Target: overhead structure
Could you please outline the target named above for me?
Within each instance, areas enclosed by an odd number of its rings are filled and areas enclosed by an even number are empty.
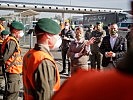
[[[39,12],[29,9],[30,10],[23,11],[18,14],[20,15],[21,13],[21,17],[32,16],[39,15]]]
[[[0,9],[3,10],[19,10],[23,11],[26,10],[31,9],[35,11],[42,12],[49,12],[64,13],[74,13],[85,14],[100,13],[112,12],[112,13],[114,12],[119,13],[123,12],[123,10],[118,8],[108,8],[94,7],[78,6],[63,5],[49,4],[34,3],[18,2],[4,1],[0,1]]]

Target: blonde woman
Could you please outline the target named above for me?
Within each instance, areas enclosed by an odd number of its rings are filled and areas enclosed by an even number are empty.
[[[77,69],[82,68],[80,69],[88,70],[88,62],[87,64],[89,57],[90,56],[88,56],[90,52],[90,44],[94,44],[92,43],[96,40],[93,38],[89,39],[91,40],[86,40],[84,39],[84,35],[83,28],[81,27],[77,27],[75,30],[75,40],[71,42],[70,46],[68,50],[67,54],[71,61],[71,74],[75,73],[77,70]]]

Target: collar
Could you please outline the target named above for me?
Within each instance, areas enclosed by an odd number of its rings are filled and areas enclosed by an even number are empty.
[[[117,32],[115,35],[110,35],[110,38],[117,38],[118,36]]]
[[[53,56],[47,48],[42,44],[35,44],[34,50],[35,49],[36,50],[40,50],[46,52],[53,57]]]
[[[19,43],[19,41],[13,34],[9,34],[10,37],[14,37]]]

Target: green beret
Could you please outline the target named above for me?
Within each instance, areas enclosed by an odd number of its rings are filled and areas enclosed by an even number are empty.
[[[24,29],[24,25],[21,23],[17,21],[13,21],[11,24],[12,27],[18,30],[23,30]]]
[[[51,19],[47,18],[42,18],[41,20],[40,18],[36,24],[40,29],[51,34],[58,34],[60,31],[60,27],[58,23]],[[37,35],[37,34],[36,33],[36,35]]]
[[[5,21],[5,18],[3,17],[0,18],[1,21]]]
[[[5,30],[4,29],[1,33],[1,35],[8,35],[9,33],[9,31]]]

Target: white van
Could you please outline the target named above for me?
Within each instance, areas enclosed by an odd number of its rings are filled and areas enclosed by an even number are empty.
[[[121,31],[128,31],[128,27],[129,25],[133,25],[133,23],[131,22],[120,22],[122,23],[118,23],[119,29]]]
[[[118,23],[119,29],[121,31],[128,31],[128,27],[129,25],[133,25],[133,23],[132,19],[133,21],[132,17],[130,17],[126,20]]]

